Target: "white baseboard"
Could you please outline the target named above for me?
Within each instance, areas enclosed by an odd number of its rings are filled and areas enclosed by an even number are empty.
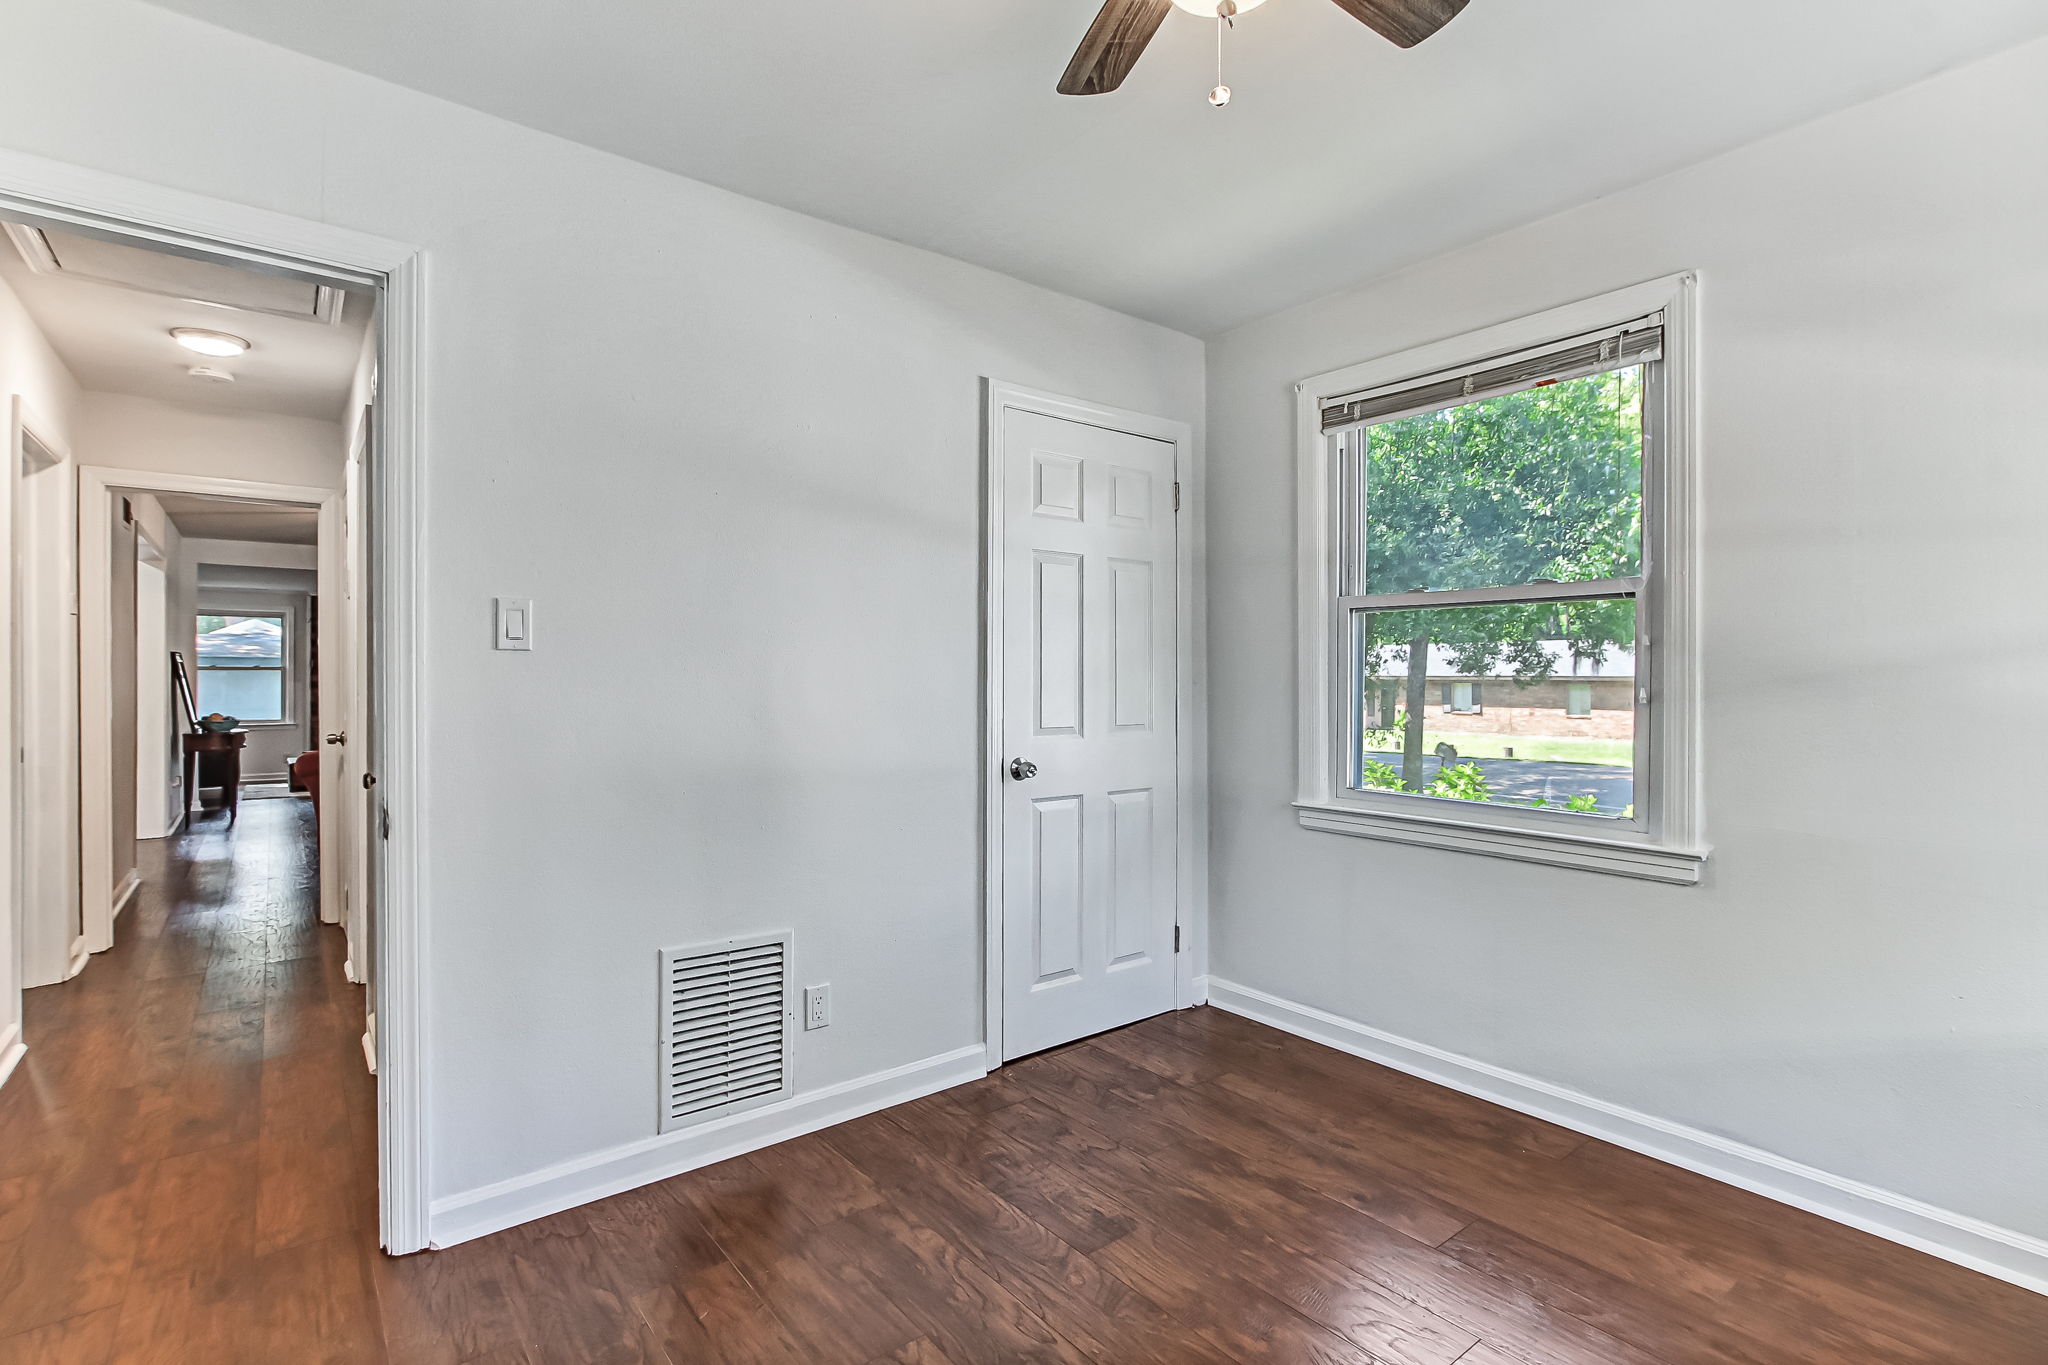
[[[23,1041],[21,1024],[18,1020],[0,1031],[0,1087],[4,1085],[26,1052],[26,1047]]]
[[[109,918],[110,923],[117,920],[134,898],[142,885],[138,869],[131,868],[127,872],[115,894]]]
[[[433,1201],[429,1213],[429,1248],[441,1249],[730,1158],[986,1076],[986,1046],[977,1044],[846,1082],[689,1129],[633,1142],[522,1176]]]
[[[1210,1003],[1218,1008],[1534,1116],[2033,1290],[2048,1295],[2048,1241],[1800,1163],[1755,1147],[1395,1035],[1349,1019],[1212,977],[1207,984]]]
[[[82,972],[90,960],[91,955],[84,937],[80,935],[74,939],[64,975],[64,981],[72,979]]]

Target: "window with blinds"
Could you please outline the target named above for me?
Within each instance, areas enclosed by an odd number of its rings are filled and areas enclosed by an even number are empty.
[[[1637,815],[1638,708],[1607,713],[1590,725],[1578,680],[1599,677],[1647,703],[1635,677],[1644,623],[1637,608],[1657,559],[1644,494],[1659,407],[1662,317],[1654,314],[1590,333],[1321,401],[1321,429],[1337,450],[1335,639],[1345,643],[1341,769],[1352,792],[1383,799],[1514,807],[1570,821],[1630,822]]]

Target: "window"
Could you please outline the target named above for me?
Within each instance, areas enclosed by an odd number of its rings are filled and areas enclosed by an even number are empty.
[[[1697,880],[1699,858],[1690,591],[1689,350],[1690,279],[1651,285],[1310,381],[1303,386],[1305,522],[1323,531],[1303,557],[1304,736],[1301,811],[1305,826],[1680,881]],[[1652,691],[1651,643],[1657,644],[1659,695]]]
[[[1446,712],[1456,714],[1477,714],[1481,711],[1479,684],[1472,682],[1455,682],[1443,684],[1443,708]]]
[[[202,715],[220,713],[248,722],[281,722],[289,719],[286,708],[286,617],[281,614],[201,614],[197,618],[197,702]]]

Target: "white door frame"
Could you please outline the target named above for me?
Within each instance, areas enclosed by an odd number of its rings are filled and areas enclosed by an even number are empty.
[[[982,550],[984,678],[983,746],[985,1005],[986,1067],[992,1072],[1004,1064],[1002,788],[1005,757],[1002,632],[1004,507],[1004,414],[1015,409],[1173,444],[1178,497],[1177,536],[1177,751],[1178,787],[1176,924],[1182,941],[1175,968],[1176,1009],[1199,1004],[1205,999],[1208,908],[1208,826],[1203,467],[1201,447],[1190,424],[1036,390],[987,377],[983,409],[985,525]]]
[[[55,436],[57,428],[22,395],[13,395],[9,444],[9,533],[10,707],[4,721],[13,755],[8,822],[11,831],[10,924],[14,939],[14,979],[0,987],[10,992],[13,1018],[20,1018],[18,993],[30,975],[51,983],[75,977],[87,959],[83,936],[74,930],[80,888],[77,879],[76,763],[75,649],[68,646],[76,603],[76,581],[71,558],[75,535],[69,492],[59,507],[30,508],[30,493],[45,497],[62,482],[68,489],[76,465],[69,447]],[[31,653],[49,647],[60,635],[67,646],[56,664],[57,678],[35,677],[28,665]],[[37,971],[29,972],[30,905],[44,906],[56,922],[57,942],[49,941],[40,925],[33,939]],[[38,566],[33,575],[38,592],[33,602],[24,590],[35,548],[61,551],[62,561]],[[24,472],[27,443],[32,440],[53,459],[31,479]],[[61,783],[55,800],[29,801],[39,779]],[[49,722],[31,754],[28,729],[33,701],[36,723]],[[38,867],[36,859],[58,845],[58,868]]]
[[[0,209],[58,222],[114,230],[165,245],[277,268],[317,272],[382,288],[377,443],[379,462],[370,496],[376,533],[378,734],[375,772],[389,821],[376,894],[379,992],[378,1065],[380,1226],[384,1247],[398,1255],[428,1246],[425,1177],[428,1162],[423,985],[427,969],[418,885],[421,802],[419,688],[423,618],[423,523],[424,259],[418,247],[331,225],[9,151],[0,151]]]
[[[342,492],[335,488],[261,483],[223,477],[182,475],[102,466],[82,466],[77,470],[79,723],[81,878],[84,888],[107,887],[122,870],[112,867],[111,844],[117,794],[112,789],[112,586],[107,546],[114,527],[110,493],[117,488],[152,493],[177,493],[317,507],[321,589],[331,591],[342,526]],[[110,898],[89,890],[82,901],[82,928],[87,952],[98,953],[113,947],[115,921],[138,887],[133,868]],[[320,919],[335,924],[340,903],[340,859],[329,854],[340,839],[337,824],[327,822],[321,838]],[[188,791],[182,794],[189,810],[196,796]],[[310,742],[324,750],[319,734],[310,734]]]

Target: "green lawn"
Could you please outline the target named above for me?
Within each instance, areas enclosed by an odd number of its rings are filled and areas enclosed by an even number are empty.
[[[1448,734],[1424,731],[1424,750],[1432,753],[1439,742],[1448,742],[1456,748],[1460,757],[1480,759],[1507,757],[1505,750],[1512,748],[1516,760],[1581,763],[1628,767],[1633,763],[1633,741],[1621,739],[1470,734]]]

